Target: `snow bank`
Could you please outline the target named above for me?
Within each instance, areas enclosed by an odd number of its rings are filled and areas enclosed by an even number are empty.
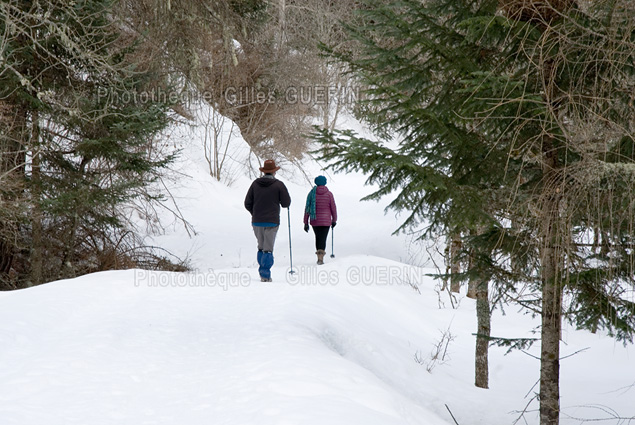
[[[231,268],[196,274],[160,273],[137,270],[105,272],[0,295],[0,421],[3,425],[202,424],[453,424],[446,403],[461,424],[509,425],[528,402],[538,375],[538,362],[521,352],[503,358],[503,349],[491,348],[491,390],[481,390],[473,387],[474,307],[470,299],[461,299],[459,310],[451,309],[446,295],[436,294],[434,282],[425,276],[426,270],[371,256],[354,256],[327,260],[326,266],[297,265],[295,275],[289,275],[286,264],[274,265],[272,284],[259,283],[255,268]],[[565,415],[607,415],[596,408],[574,406],[605,405],[625,416],[633,414],[635,373],[628,350],[603,337],[567,330],[563,355],[590,346],[587,350],[563,361],[563,404]],[[524,337],[534,323],[531,318],[512,313],[494,316],[494,334]],[[431,365],[430,354],[445,331],[453,335],[444,361]],[[535,411],[527,416],[528,423],[537,424]],[[580,423],[564,419],[563,424]]]

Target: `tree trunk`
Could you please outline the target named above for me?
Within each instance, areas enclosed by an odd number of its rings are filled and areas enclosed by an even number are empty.
[[[43,283],[43,242],[42,233],[43,229],[42,222],[42,211],[40,206],[41,198],[41,175],[40,164],[39,141],[40,134],[39,123],[39,113],[35,109],[32,114],[32,133],[31,146],[32,152],[31,181],[32,189],[31,187],[32,199],[31,205],[32,211],[31,215],[32,225],[32,243],[30,255],[31,281],[34,286]]]
[[[542,315],[541,348],[540,397],[540,425],[557,425],[559,420],[559,343],[561,332],[561,305],[562,299],[560,283],[557,277],[557,258],[553,248],[543,248],[542,287]]]
[[[279,12],[278,10],[279,16],[279,37],[278,54],[280,54],[285,43],[286,35],[286,0],[279,0]]]
[[[449,252],[450,260],[450,286],[451,292],[458,293],[460,292],[460,282],[457,275],[461,272],[459,256],[462,245],[461,236],[460,232],[456,232],[451,235],[450,254]]]
[[[559,277],[559,268],[561,253],[559,246],[559,197],[557,193],[555,174],[558,166],[556,153],[551,139],[546,139],[544,148],[545,156],[545,197],[542,216],[543,222],[541,256],[542,310],[540,388],[540,425],[559,425],[559,367],[562,306],[562,289]]]
[[[474,299],[478,299],[478,289],[479,281],[474,279],[470,278],[468,282],[468,288],[466,296],[469,298]]]
[[[27,110],[21,105],[10,102],[1,102],[0,107],[0,174],[5,194],[2,207],[6,209],[3,213],[4,219],[0,221],[0,275],[6,276],[10,274],[13,264],[16,251],[16,241],[18,237],[17,223],[14,219],[21,201],[22,191],[21,183],[24,179],[25,150],[23,144],[26,139],[26,124]]]
[[[490,310],[488,288],[488,282],[480,278],[476,285],[476,301],[477,323],[477,331],[475,355],[475,385],[480,388],[488,389],[488,354],[490,330]]]
[[[515,280],[517,281],[523,279],[521,276],[522,270],[521,263],[516,255],[512,255],[510,259],[510,268]],[[518,218],[511,218],[511,234],[513,235],[520,231],[518,222]],[[521,179],[521,183],[525,181],[525,179]]]

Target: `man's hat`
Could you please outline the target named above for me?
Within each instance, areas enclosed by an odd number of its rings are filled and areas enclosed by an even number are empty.
[[[278,171],[281,167],[277,167],[274,160],[266,160],[263,167],[259,168],[260,171],[264,173],[272,173]]]

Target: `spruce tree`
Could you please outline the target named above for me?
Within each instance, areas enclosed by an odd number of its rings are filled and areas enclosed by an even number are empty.
[[[369,174],[368,182],[380,186],[370,199],[397,194],[389,207],[410,212],[401,229],[425,225],[427,234],[465,234],[464,250],[473,260],[464,276],[508,294],[521,285],[531,284],[535,298],[515,300],[541,314],[540,425],[553,425],[559,422],[559,342],[563,315],[578,327],[594,330],[602,327],[622,341],[631,341],[635,326],[634,305],[622,295],[633,286],[633,242],[634,128],[632,95],[635,84],[634,13],[628,0],[585,2],[572,1],[403,0],[393,2],[367,1],[362,20],[366,25],[349,26],[349,34],[362,47],[359,56],[331,50],[331,54],[348,64],[366,90],[360,114],[375,130],[380,140],[395,135],[400,141],[398,148],[359,137],[351,131],[319,131],[314,137],[322,143],[321,156],[337,170],[359,170]],[[563,307],[565,290],[572,302]]]
[[[124,205],[132,199],[149,196],[145,188],[173,157],[155,152],[155,137],[168,123],[167,85],[152,63],[144,61],[137,39],[113,11],[116,2],[110,0],[56,1],[38,2],[11,0],[0,5],[0,29],[5,41],[0,76],[0,101],[15,114],[4,114],[2,126],[12,131],[3,132],[3,157],[16,159],[5,162],[5,169],[11,166],[14,177],[22,183],[11,199],[16,204],[25,205],[27,213],[4,225],[17,230],[12,241],[4,240],[4,245],[14,245],[8,255],[17,259],[15,266],[31,284],[100,269],[99,253],[109,248],[106,241],[123,225]],[[164,89],[163,96],[151,95],[158,88]]]

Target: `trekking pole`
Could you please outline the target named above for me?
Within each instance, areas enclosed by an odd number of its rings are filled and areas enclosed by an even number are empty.
[[[334,258],[334,228],[333,226],[331,230],[332,242],[332,246],[330,258]]]
[[[290,260],[290,269],[289,274],[293,274],[296,272],[293,270],[292,261],[292,254],[291,235],[290,216],[290,210],[291,209],[287,208],[288,212],[288,220],[289,240]]]

